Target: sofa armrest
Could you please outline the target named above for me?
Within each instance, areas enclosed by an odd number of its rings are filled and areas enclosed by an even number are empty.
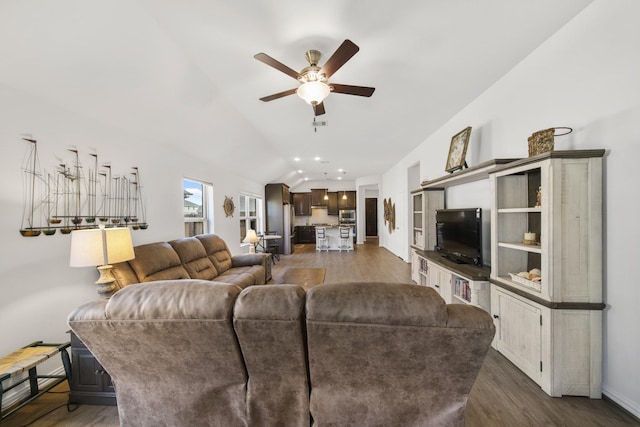
[[[255,253],[251,254],[247,254],[237,255],[231,257],[232,267],[237,267],[257,265],[262,265],[264,268],[267,260],[271,255],[266,253]]]

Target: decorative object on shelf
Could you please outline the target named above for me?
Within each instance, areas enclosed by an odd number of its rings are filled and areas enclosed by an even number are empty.
[[[395,204],[391,202],[391,198],[387,199],[386,198],[383,200],[384,218],[385,224],[389,225],[388,226],[389,232],[391,234],[395,228]]]
[[[559,127],[555,128],[551,128],[538,131],[533,133],[528,139],[528,156],[531,157],[554,150],[554,137],[567,135],[572,132],[572,128],[566,127]],[[557,130],[561,130],[562,133],[556,133]]]
[[[132,178],[121,176],[112,177],[110,164],[101,165],[104,170],[100,172],[97,154],[89,154],[93,159],[93,166],[86,169],[80,163],[78,150],[74,148],[66,150],[73,153],[73,161],[68,164],[61,159],[51,172],[40,168],[37,149],[37,141],[29,137],[22,137],[29,144],[25,158],[24,173],[24,211],[20,233],[26,237],[34,237],[41,234],[52,235],[58,230],[63,234],[69,234],[72,230],[97,228],[96,221],[114,227],[123,224],[134,229],[148,229],[139,171],[137,167],[133,167]]]
[[[539,208],[543,205],[541,203],[542,201],[542,188],[543,187],[539,186],[536,195],[536,203],[534,207]]]
[[[97,266],[100,276],[96,282],[98,294],[104,298],[110,298],[117,289],[114,283],[115,279],[111,273],[112,265],[110,264],[132,260],[135,256],[129,227],[106,228],[101,224],[99,228],[74,230],[71,234],[70,267],[76,267]]]
[[[524,234],[524,238],[523,243],[526,245],[535,245],[536,243],[536,233],[532,232],[527,232],[525,233]]]
[[[231,197],[225,196],[225,200],[223,206],[226,217],[233,216],[235,210],[235,206],[233,201],[233,197]]]
[[[464,167],[468,167],[465,160],[467,148],[472,127],[467,127],[452,137],[451,143],[445,170],[450,173],[463,168]]]
[[[260,240],[256,233],[256,231],[252,229],[248,229],[245,239],[242,241],[245,243],[250,243],[250,253],[255,253],[256,251],[255,246]]]
[[[531,275],[527,272],[522,272],[517,274],[512,273],[508,273],[511,278],[511,280],[519,284],[527,287],[536,291],[541,292],[541,276],[535,276]],[[533,277],[530,280],[529,277]]]

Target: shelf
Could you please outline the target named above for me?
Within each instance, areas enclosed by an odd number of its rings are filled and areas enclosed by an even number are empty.
[[[482,180],[488,178],[488,174],[500,166],[511,163],[519,159],[507,158],[509,159],[493,159],[465,169],[431,180],[421,182],[422,189],[439,188],[444,188]]]
[[[529,208],[504,208],[498,209],[498,213],[500,214],[505,213],[507,214],[512,213],[541,213],[543,208],[539,207],[531,207]]]
[[[459,264],[443,257],[441,254],[435,251],[427,251],[415,248],[418,255],[436,264],[449,270],[458,277],[473,281],[488,281],[490,276],[490,268],[486,266],[480,266],[468,264]]]
[[[498,247],[508,248],[511,249],[533,253],[542,254],[541,246],[537,245],[527,245],[520,243],[514,243],[498,242]]]
[[[453,294],[453,297],[457,300],[458,300],[462,303],[467,304],[471,304],[471,302],[467,300],[456,294]]]

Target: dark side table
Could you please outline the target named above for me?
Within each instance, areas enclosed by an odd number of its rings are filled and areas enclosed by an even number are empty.
[[[116,406],[116,400],[115,388],[109,375],[95,358],[90,351],[74,333],[70,330],[71,346],[71,357],[72,363],[70,385],[69,404],[81,404],[104,405]]]

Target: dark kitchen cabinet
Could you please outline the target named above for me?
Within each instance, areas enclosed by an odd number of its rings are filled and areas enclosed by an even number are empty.
[[[328,196],[327,213],[329,215],[338,215],[339,213],[338,200],[338,192],[327,192]]]
[[[327,189],[311,189],[311,206],[316,207],[327,207],[328,200],[324,199],[327,194]]]
[[[295,216],[311,216],[311,193],[293,193],[294,211]]]
[[[351,210],[356,209],[356,191],[344,191],[342,192],[338,192],[338,205],[340,210]]]
[[[290,196],[289,187],[285,184],[281,183],[265,184],[266,220],[266,231],[273,232],[283,237],[278,250],[278,254],[290,254],[291,249],[289,244],[290,234]]]
[[[315,226],[295,226],[295,234],[297,239],[297,243],[315,243],[316,239],[315,238]]]

